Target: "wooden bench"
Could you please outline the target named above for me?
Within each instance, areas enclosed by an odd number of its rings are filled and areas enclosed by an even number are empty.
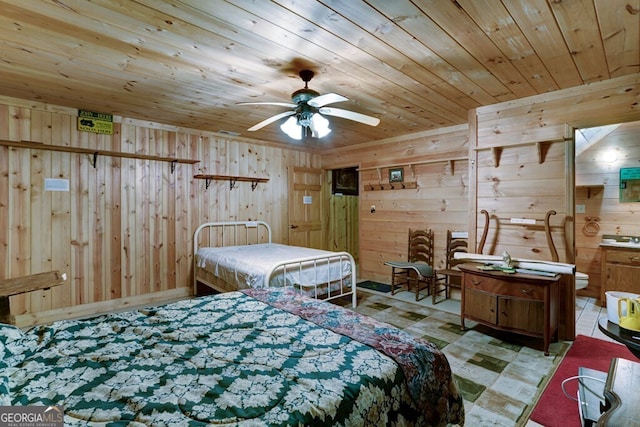
[[[62,285],[66,279],[66,274],[55,271],[41,273],[8,279],[0,279],[0,322],[10,324],[15,324],[15,319],[10,312],[10,308],[9,297],[15,295],[38,290],[44,290],[56,286]]]

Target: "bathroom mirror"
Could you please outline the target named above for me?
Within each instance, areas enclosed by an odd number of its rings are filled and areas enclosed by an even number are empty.
[[[640,168],[620,168],[620,183],[619,202],[640,202]]]

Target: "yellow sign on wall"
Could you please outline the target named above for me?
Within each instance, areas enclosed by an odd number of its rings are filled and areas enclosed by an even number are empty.
[[[79,110],[78,115],[78,130],[81,131],[112,135],[113,133],[113,116],[110,114],[86,111],[87,110]]]

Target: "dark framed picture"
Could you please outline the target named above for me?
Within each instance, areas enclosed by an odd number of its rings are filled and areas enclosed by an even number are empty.
[[[338,169],[332,170],[332,194],[353,195],[358,195],[358,171],[356,167],[350,168]]]
[[[404,169],[402,168],[390,168],[389,171],[389,181],[390,183],[397,182],[403,182],[404,178]]]

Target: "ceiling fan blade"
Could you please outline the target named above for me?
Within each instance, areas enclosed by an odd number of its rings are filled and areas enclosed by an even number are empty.
[[[292,108],[296,108],[297,104],[281,102],[242,102],[240,103],[235,104],[238,105],[270,105],[287,107]]]
[[[347,110],[335,108],[325,107],[321,107],[318,111],[322,114],[339,117],[355,121],[372,126],[376,126],[379,124],[380,120],[377,118],[359,113]]]
[[[280,119],[289,116],[293,115],[297,112],[293,111],[288,111],[281,113],[278,114],[266,119],[248,129],[248,131],[254,131],[258,130],[263,127]]]
[[[329,104],[346,101],[348,101],[348,98],[342,96],[334,93],[329,93],[322,95],[318,96],[308,101],[307,104],[317,108],[319,108]]]

